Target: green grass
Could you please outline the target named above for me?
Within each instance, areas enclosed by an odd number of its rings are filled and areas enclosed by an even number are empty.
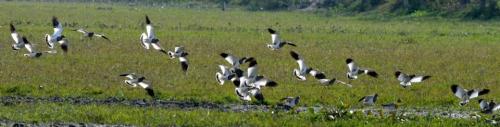
[[[499,79],[500,75],[500,22],[489,22],[463,21],[452,19],[418,19],[385,21],[336,16],[329,17],[307,12],[260,12],[232,11],[224,12],[214,9],[153,8],[99,4],[61,4],[10,2],[1,2],[0,11],[1,41],[0,48],[0,96],[16,95],[33,96],[82,96],[100,98],[115,96],[133,99],[149,97],[140,89],[127,88],[118,75],[125,72],[136,72],[144,75],[153,82],[154,87],[161,99],[205,101],[220,103],[241,103],[235,95],[233,84],[218,85],[214,78],[219,64],[228,65],[218,54],[224,51],[239,56],[253,56],[259,61],[259,73],[279,82],[279,86],[275,88],[264,88],[263,92],[267,100],[273,104],[284,96],[302,96],[301,105],[313,105],[317,104],[338,105],[340,101],[354,106],[360,97],[378,92],[380,96],[378,103],[389,103],[401,98],[405,107],[445,108],[477,110],[479,105],[474,101],[464,107],[458,106],[458,99],[452,95],[449,86],[456,83],[467,88],[478,87],[491,89],[490,94],[480,98],[492,99],[500,95]],[[48,49],[45,45],[43,39],[45,33],[52,33],[51,16],[57,16],[64,25],[65,29],[64,33],[70,40],[70,52],[65,55],[45,55],[38,59],[27,59],[21,55],[26,51],[15,52],[10,50],[11,40],[8,25],[12,21],[21,34],[26,36],[40,50],[44,51]],[[320,86],[315,80],[299,81],[292,76],[291,71],[298,66],[288,54],[290,50],[298,51],[310,66],[325,72],[328,76],[347,81],[345,59],[351,57],[361,65],[377,70],[381,76],[377,79],[364,76],[352,82],[354,88],[348,88],[342,85],[332,86]],[[144,31],[143,22],[145,13],[150,16],[161,44],[164,48],[172,50],[174,46],[184,45],[190,54],[190,69],[187,76],[183,75],[177,60],[171,60],[156,51],[146,51],[139,45],[138,37]],[[392,73],[399,69],[409,73],[433,75],[430,80],[415,85],[408,89],[401,88]],[[289,40],[298,44],[296,48],[287,47],[279,51],[272,51],[264,47],[271,40],[265,28],[269,27],[277,29],[285,40]],[[112,39],[111,44],[99,39],[83,42],[79,40],[80,34],[70,30],[85,26],[89,30],[104,33]],[[104,117],[104,122],[109,123],[129,121],[124,118],[114,120]],[[93,106],[104,111],[113,108]],[[183,112],[172,110],[161,110],[168,113]],[[97,7],[110,7],[112,10],[101,10]],[[131,122],[131,124],[147,125],[140,122]],[[9,110],[22,110],[12,106]],[[220,113],[229,117],[232,113]],[[59,120],[72,120],[66,117]],[[285,116],[290,120],[294,116]],[[47,108],[48,104],[39,108]],[[41,84],[44,88],[38,89]],[[238,113],[233,115],[244,116]],[[139,111],[147,109],[135,109]]]

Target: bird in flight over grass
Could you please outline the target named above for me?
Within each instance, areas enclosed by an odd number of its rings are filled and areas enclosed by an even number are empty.
[[[24,54],[24,56],[32,58],[37,58],[41,56],[43,54],[35,50],[34,46],[28,41],[26,37],[23,36],[22,39],[23,43],[24,41],[24,46],[28,51],[30,53]]]
[[[64,35],[62,35],[63,29],[62,25],[58,20],[56,16],[52,17],[52,21],[53,29],[54,31],[52,35],[48,34],[45,35],[45,40],[48,46],[51,50],[45,52],[52,54],[57,53],[57,52],[54,48],[57,42],[58,43],[59,43],[63,52],[67,52],[68,50],[68,40],[66,39]]]
[[[268,79],[263,76],[257,75],[257,62],[254,58],[249,58],[248,60],[249,65],[247,69],[247,75],[245,76],[243,71],[238,68],[235,71],[234,75],[236,75],[230,80],[234,83],[235,87],[236,85],[235,92],[241,100],[246,101],[251,101],[251,97],[253,96],[256,100],[260,102],[264,102],[264,97],[261,91],[261,88],[265,86],[266,87],[275,87],[279,84],[269,79]]]
[[[336,82],[344,84],[350,87],[352,87],[353,86],[342,81],[336,80],[335,78],[327,79],[324,73],[314,69],[307,66],[303,58],[297,53],[293,51],[291,51],[290,54],[294,60],[298,63],[299,67],[298,69],[294,69],[293,71],[293,75],[298,79],[303,81],[307,79],[306,76],[309,74],[317,79],[321,84],[328,85],[333,84]]]
[[[348,67],[347,77],[352,80],[357,79],[359,74],[366,74],[377,79],[378,75],[374,70],[366,69],[362,68],[357,66],[353,59],[349,58],[345,60]]]
[[[225,81],[231,80],[231,79],[236,75],[232,73],[229,69],[229,68],[223,65],[219,65],[220,70],[221,70],[220,72],[216,72],[216,78],[217,82],[221,85],[224,85]]]
[[[13,24],[10,24],[10,26],[11,36],[14,41],[14,44],[12,44],[12,49],[14,50],[18,50],[25,47],[25,43],[21,37],[21,36],[17,31]]]
[[[83,28],[79,28],[81,29],[72,30],[75,31],[79,32],[83,34],[81,37],[81,40],[83,40],[83,38],[87,38],[92,39],[94,37],[99,37],[104,39],[108,41],[109,43],[110,39],[108,38],[103,34],[93,32],[84,30]]]
[[[188,62],[187,58],[188,54],[184,49],[184,47],[180,46],[174,48],[174,51],[168,51],[168,55],[169,55],[171,59],[174,59],[178,57],[181,64],[182,70],[185,72],[187,72],[188,68]]]
[[[225,59],[230,65],[231,63],[231,66],[230,71],[234,73],[235,69],[240,69],[240,65],[254,58],[249,57],[245,57],[241,58],[241,59],[233,55],[226,53],[220,53],[219,55]]]
[[[146,20],[146,32],[141,34],[140,38],[141,44],[144,48],[149,50],[151,45],[155,50],[156,50],[161,52],[167,55],[169,54],[161,47],[159,43],[159,39],[157,38],[156,38],[152,24],[148,16],[147,15],[145,16]]]
[[[462,106],[466,105],[469,101],[469,100],[477,97],[483,95],[487,94],[491,91],[488,89],[474,89],[470,90],[464,89],[455,84],[451,86],[451,89],[454,95],[460,99],[461,99],[461,102],[459,104]]]
[[[267,29],[270,34],[271,34],[272,40],[271,44],[269,44],[266,46],[272,50],[277,50],[283,47],[285,44],[296,47],[297,46],[293,43],[286,41],[282,41],[280,38],[278,32],[270,28]]]
[[[500,104],[496,104],[492,99],[489,103],[487,100],[481,99],[478,101],[481,109],[482,114],[483,113],[490,114],[499,109],[500,109]]]
[[[135,87],[139,86],[145,89],[148,95],[154,98],[155,98],[155,95],[152,87],[150,82],[146,81],[144,76],[139,76],[134,73],[130,73],[128,74],[121,74],[120,76],[128,78],[129,79],[124,80],[124,84],[125,83],[131,86],[131,87]]]
[[[430,78],[431,76],[412,75],[409,75],[404,73],[400,71],[396,71],[395,74],[396,77],[399,82],[400,80],[400,85],[404,88],[406,88],[412,85],[412,83],[417,83],[421,82]]]
[[[361,102],[365,105],[370,106],[374,105],[377,100],[378,96],[378,94],[373,94],[375,95],[370,95],[362,97],[359,101],[360,102]]]

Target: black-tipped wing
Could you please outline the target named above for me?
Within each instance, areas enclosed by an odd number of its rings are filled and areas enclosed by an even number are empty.
[[[155,98],[155,94],[152,88],[149,87],[144,89],[146,90],[148,95],[154,98]]]

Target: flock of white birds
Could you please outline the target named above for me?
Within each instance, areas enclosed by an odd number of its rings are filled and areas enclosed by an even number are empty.
[[[275,87],[279,84],[274,81],[258,74],[257,60],[252,57],[244,57],[240,58],[228,53],[220,53],[221,57],[231,65],[229,66],[219,65],[220,72],[216,72],[215,79],[222,86],[226,81],[234,83],[235,89],[235,93],[242,101],[251,101],[253,96],[259,102],[264,102],[264,97],[260,88],[267,87]],[[10,23],[10,29],[12,38],[15,43],[11,45],[13,50],[19,50],[25,47],[28,52],[24,56],[32,58],[40,58],[44,53],[51,54],[56,54],[57,50],[54,48],[58,43],[64,53],[68,52],[68,40],[63,34],[63,27],[56,17],[52,17],[53,30],[53,34],[45,34],[45,40],[50,51],[40,52],[36,50],[26,37],[20,35],[16,30],[15,26]],[[152,23],[148,16],[146,16],[146,31],[140,35],[140,43],[143,48],[148,49],[152,48],[162,53],[167,55],[172,59],[178,58],[181,64],[181,68],[186,73],[189,67],[187,58],[188,54],[183,46],[175,47],[173,51],[165,51],[159,43],[160,41],[155,35]],[[353,85],[333,78],[329,78],[322,72],[318,69],[307,66],[303,57],[294,51],[290,51],[290,55],[297,63],[299,67],[293,70],[293,75],[299,80],[307,80],[308,75],[314,77],[320,84],[327,85],[338,83],[347,85],[349,88]],[[490,92],[490,89],[474,89],[470,90],[464,89],[456,85],[451,85],[452,94],[461,100],[459,104],[462,106],[468,103],[472,99]],[[376,70],[359,67],[352,58],[347,58],[346,63],[348,70],[346,74],[349,80],[355,80],[361,75],[365,74],[377,79],[378,75]],[[124,82],[132,87],[140,86],[145,89],[150,97],[156,98],[150,81],[145,80],[146,77],[133,73],[119,75],[127,78]],[[414,75],[406,74],[400,71],[395,71],[395,77],[403,88],[409,87],[414,83],[418,83],[430,78],[432,76],[422,75]],[[266,45],[270,50],[278,50],[287,45],[295,47],[298,45],[288,41],[281,40],[277,31],[270,28],[267,29],[271,36],[272,43]],[[482,99],[478,100],[482,113],[492,113],[500,108],[500,104]],[[82,29],[73,30],[83,34],[82,38],[86,38],[99,37],[110,41],[105,35],[87,31]],[[298,104],[300,97],[286,97],[282,99],[284,107],[292,108]],[[363,97],[358,102],[368,106],[374,105],[377,100],[378,94],[375,94]],[[396,109],[398,105],[393,103],[381,105],[385,108]],[[243,64],[248,64],[246,75],[242,67]]]

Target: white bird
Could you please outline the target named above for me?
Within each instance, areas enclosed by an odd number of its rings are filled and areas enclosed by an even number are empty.
[[[289,110],[293,108],[297,105],[298,105],[298,104],[300,100],[300,96],[294,97],[293,97],[287,96],[289,97],[282,98],[281,101],[282,101],[281,105],[285,107],[286,110]]]
[[[181,64],[182,70],[185,72],[187,72],[188,66],[188,62],[187,58],[188,54],[184,49],[184,47],[180,46],[182,47],[175,47],[174,51],[168,51],[168,55],[169,55],[171,59],[173,59],[177,57],[178,57]]]
[[[217,82],[221,85],[224,85],[224,82],[228,80],[231,80],[234,76],[233,72],[232,74],[231,72],[228,67],[227,67],[223,65],[219,65],[220,70],[221,70],[220,72],[216,72],[216,78]]]
[[[366,69],[358,67],[354,61],[353,59],[349,58],[345,60],[348,67],[347,77],[352,80],[357,79],[359,74],[366,74],[375,78],[379,77],[378,76],[378,74],[373,70]]]
[[[481,109],[481,112],[488,114],[490,114],[499,109],[500,109],[500,104],[496,104],[492,99],[490,102],[485,101],[487,100],[481,99],[478,101]]]
[[[304,59],[295,52],[291,50],[290,54],[294,60],[298,63],[299,67],[299,69],[294,69],[293,71],[293,75],[298,79],[303,81],[307,79],[306,77],[308,73],[309,74],[314,77],[322,84],[329,85],[334,83],[337,82],[348,85],[350,88],[351,86],[351,85],[341,81],[337,81],[335,78],[329,79],[324,75],[324,73],[317,70],[311,68],[306,65]]]
[[[491,91],[488,89],[474,89],[470,90],[464,89],[455,84],[451,86],[451,89],[454,95],[460,99],[461,99],[460,105],[463,106],[469,102],[469,100],[485,94],[487,94]]]
[[[156,50],[168,55],[168,53],[161,47],[159,43],[159,39],[157,38],[156,38],[153,27],[150,20],[148,16],[146,14],[146,33],[142,33],[140,37],[140,39],[141,43],[144,48],[149,50],[151,45],[155,50]]]
[[[377,100],[378,94],[373,94],[375,95],[370,95],[362,97],[359,101],[360,102],[361,102],[365,105],[370,106],[374,105]]]
[[[266,78],[257,74],[258,70],[257,61],[254,59],[250,59],[248,68],[247,69],[247,77],[246,84],[251,85],[249,86],[255,87],[259,89],[264,86],[274,87],[278,85],[276,82]]]
[[[14,41],[14,44],[12,44],[12,49],[14,50],[18,50],[25,47],[25,44],[23,40],[16,30],[16,29],[13,24],[10,24],[10,26],[11,36]]]
[[[422,76],[418,75],[420,76],[414,75],[408,75],[399,71],[397,71],[396,70],[395,75],[398,81],[400,81],[400,85],[404,88],[406,88],[412,85],[412,83],[417,83],[421,82],[430,78],[432,76]]]
[[[79,32],[83,34],[81,39],[83,39],[83,37],[85,37],[91,39],[95,36],[95,37],[99,37],[104,39],[108,41],[110,41],[109,38],[108,38],[103,34],[93,32],[84,30],[85,29],[81,28],[79,29],[73,30]]]
[[[251,59],[253,58],[244,57],[240,59],[237,57],[227,53],[220,53],[220,56],[224,58],[230,65],[231,63],[231,69],[229,70],[234,71],[235,69],[239,69],[241,64],[242,64],[248,60],[246,59]]]
[[[30,53],[24,54],[24,56],[32,58],[37,58],[41,56],[43,54],[35,50],[33,45],[26,39],[27,38],[23,36],[22,39],[23,43],[24,41],[24,46],[28,51]]]
[[[120,76],[126,77],[129,79],[124,80],[124,82],[132,87],[136,87],[139,86],[145,89],[148,95],[154,98],[155,98],[155,95],[152,87],[150,82],[145,81],[145,77],[141,76],[140,77],[138,76],[134,73],[129,73],[131,74],[121,74]]]
[[[284,41],[281,40],[278,33],[274,30],[270,28],[268,28],[268,31],[271,35],[272,39],[272,43],[267,45],[267,47],[273,50],[277,50],[281,48],[286,44],[296,47],[296,45],[290,42]]]
[[[63,29],[62,24],[60,24],[60,23],[56,17],[53,17],[52,20],[53,27],[54,31],[52,35],[46,34],[45,36],[45,40],[48,46],[51,50],[52,51],[47,51],[47,53],[57,53],[57,52],[54,48],[57,42],[58,43],[59,43],[63,52],[67,52],[68,50],[68,41],[66,40],[64,35],[62,35]]]

